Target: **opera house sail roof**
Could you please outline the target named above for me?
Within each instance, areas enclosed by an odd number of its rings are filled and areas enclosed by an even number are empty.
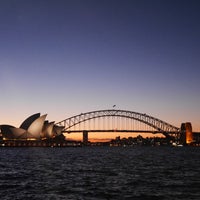
[[[32,123],[38,118],[40,117],[40,113],[37,113],[33,115],[24,120],[24,122],[20,125],[19,129],[20,128],[27,130]]]
[[[47,138],[52,138],[61,134],[62,134],[62,129],[65,127],[60,127],[54,124],[54,122],[51,122],[45,121],[47,114],[40,116],[40,113],[37,113],[30,116],[22,122],[22,123],[19,128],[17,128],[11,125],[0,125],[1,133],[3,138],[8,139],[24,139],[28,140],[29,139],[33,139],[37,140]]]

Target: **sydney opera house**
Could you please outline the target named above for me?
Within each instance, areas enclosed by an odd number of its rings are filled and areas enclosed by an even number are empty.
[[[28,143],[28,141],[36,141],[41,143],[42,140],[45,145],[44,141],[53,141],[54,139],[64,137],[62,134],[62,131],[64,127],[60,126],[58,126],[53,122],[49,122],[46,118],[46,114],[41,116],[40,113],[35,113],[37,114],[32,115],[23,121],[19,128],[9,125],[0,125],[0,132],[2,140],[6,144],[12,144],[10,145],[21,144],[23,143],[24,145],[28,144],[30,145],[36,143]]]

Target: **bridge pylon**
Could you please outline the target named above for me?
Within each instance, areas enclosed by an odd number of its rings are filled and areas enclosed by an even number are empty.
[[[183,144],[189,145],[190,144],[194,141],[193,136],[192,128],[192,124],[190,122],[186,122],[181,124],[180,135],[180,143]]]

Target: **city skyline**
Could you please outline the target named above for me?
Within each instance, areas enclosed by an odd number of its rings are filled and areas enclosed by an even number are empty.
[[[0,75],[1,107],[0,124],[11,124],[17,127],[22,120],[33,113],[47,113],[50,121],[58,122],[75,115],[95,110],[110,109],[116,104],[116,109],[146,113],[180,128],[182,122],[191,122],[194,131],[200,131],[200,109],[199,105],[200,99],[200,77],[199,57],[200,47],[200,28],[199,24],[200,14],[200,2],[193,0],[174,0],[162,1],[154,0],[150,1],[144,0],[125,0],[91,1],[69,0],[65,1],[59,0],[42,1],[24,0],[12,1],[0,1],[0,42],[1,46],[0,51]]]

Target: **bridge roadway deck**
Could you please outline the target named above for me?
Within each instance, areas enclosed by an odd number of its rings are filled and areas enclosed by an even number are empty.
[[[119,132],[134,133],[149,133],[156,134],[160,133],[161,134],[166,133],[166,132],[158,131],[142,130],[122,130],[115,129],[111,130],[64,130],[63,133],[70,133],[68,134],[72,133],[85,132],[83,131],[90,132]],[[169,134],[176,134],[179,132],[167,132]]]

